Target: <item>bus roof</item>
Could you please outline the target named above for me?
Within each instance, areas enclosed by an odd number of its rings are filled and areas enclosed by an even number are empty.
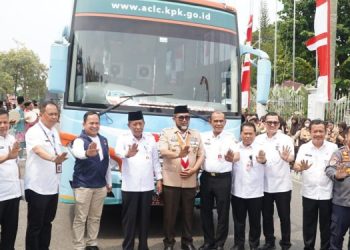
[[[221,10],[228,11],[234,13],[236,13],[236,10],[233,5],[222,3],[218,2],[214,0],[177,0],[178,2],[182,2],[197,5],[207,7],[215,8]]]

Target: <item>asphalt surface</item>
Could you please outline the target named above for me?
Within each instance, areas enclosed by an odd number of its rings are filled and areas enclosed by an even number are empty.
[[[102,217],[99,238],[99,248],[102,250],[117,250],[122,249],[121,245],[123,239],[121,225],[121,206],[105,206]],[[71,228],[73,217],[73,205],[59,204],[57,214],[53,224],[51,245],[50,250],[64,250],[73,249],[72,244],[72,233]],[[302,210],[300,190],[300,184],[297,177],[294,177],[291,210],[292,249],[297,250],[303,249],[302,232]],[[162,239],[163,239],[162,226],[162,208],[156,207],[152,210],[151,221],[152,221],[149,236],[149,246],[151,250],[162,250],[163,246]],[[26,203],[21,201],[18,233],[16,243],[16,249],[19,250],[25,249],[24,245],[26,225]],[[194,244],[197,248],[203,244],[200,215],[197,208],[195,212],[194,235]],[[229,236],[224,249],[229,249],[233,244],[233,223],[231,215],[230,218],[230,225]],[[275,208],[275,233],[277,246],[280,238],[279,220]],[[180,249],[180,237],[176,237],[177,242],[174,249]],[[177,224],[177,235],[179,236],[181,231],[180,227],[180,223]],[[316,245],[316,249],[319,249],[319,239],[317,239]],[[262,234],[260,244],[264,244],[264,239]],[[137,241],[134,247],[137,248]],[[249,249],[247,242],[246,249]],[[246,231],[249,231],[248,225]],[[280,249],[278,245],[276,249]]]

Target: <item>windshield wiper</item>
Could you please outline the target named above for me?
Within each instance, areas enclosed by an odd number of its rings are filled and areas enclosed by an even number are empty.
[[[188,112],[193,116],[193,117],[201,119],[207,122],[209,122],[209,118],[205,116],[199,115],[191,111]]]
[[[142,94],[138,94],[126,96],[121,96],[118,98],[124,98],[126,99],[122,101],[112,106],[111,106],[104,110],[100,112],[99,113],[100,116],[114,109],[119,107],[120,105],[129,100],[138,97],[144,97],[161,96],[170,96],[174,94],[150,94],[140,93]]]

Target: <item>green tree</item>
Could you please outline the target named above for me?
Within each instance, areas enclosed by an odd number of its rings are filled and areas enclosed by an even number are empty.
[[[0,54],[0,72],[3,72],[7,80],[13,82],[13,84],[8,86],[12,87],[12,91],[10,88],[6,89],[6,93],[13,93],[18,95],[22,95],[26,98],[31,99],[39,99],[45,96],[46,90],[47,69],[45,65],[41,63],[38,56],[32,51],[24,47],[17,49],[13,49],[5,53]]]
[[[7,93],[12,93],[13,88],[14,86],[14,82],[12,76],[3,70],[4,66],[4,65],[1,59],[2,58],[4,53],[0,53],[0,91],[1,99],[5,99],[4,98]]]

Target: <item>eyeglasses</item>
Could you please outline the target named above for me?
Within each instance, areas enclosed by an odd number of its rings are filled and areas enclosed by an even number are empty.
[[[191,120],[190,119],[190,116],[177,116],[176,118],[182,121],[186,120],[187,121]]]
[[[266,121],[267,124],[271,126],[272,125],[276,126],[280,124],[279,123],[278,121]]]

